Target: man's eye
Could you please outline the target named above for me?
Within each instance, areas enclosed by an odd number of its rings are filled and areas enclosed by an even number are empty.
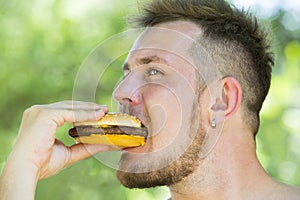
[[[162,75],[163,75],[163,73],[157,69],[155,68],[150,68],[147,73],[148,73],[149,76]]]

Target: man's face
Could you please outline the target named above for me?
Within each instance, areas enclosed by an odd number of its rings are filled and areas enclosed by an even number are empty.
[[[200,75],[191,61],[189,54],[189,50],[193,41],[190,37],[184,34],[190,34],[185,30],[192,30],[197,28],[193,24],[185,22],[175,22],[164,24],[145,30],[138,39],[129,54],[124,66],[124,78],[117,87],[114,93],[115,98],[120,102],[120,112],[127,112],[138,117],[148,129],[149,135],[144,146],[140,147],[127,149],[123,150],[121,159],[119,165],[118,177],[123,184],[128,187],[152,187],[158,185],[172,184],[174,181],[178,181],[193,171],[198,162],[197,155],[201,148],[204,133],[203,129],[199,134],[199,123],[200,125],[198,100],[199,94],[197,82]],[[190,155],[186,156],[186,150],[191,154],[195,154],[193,159]],[[183,170],[183,174],[176,173]],[[196,134],[198,139],[194,141]],[[176,177],[169,177],[175,174]],[[184,167],[188,170],[184,172]],[[195,160],[194,164],[191,160]],[[186,167],[187,163],[190,167]]]

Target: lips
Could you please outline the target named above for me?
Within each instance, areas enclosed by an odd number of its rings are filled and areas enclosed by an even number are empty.
[[[150,121],[151,121],[149,116],[144,113],[146,112],[138,111],[133,110],[135,109],[130,109],[129,112],[123,112],[130,115],[131,115],[135,117],[141,122],[142,126],[147,127],[147,129],[150,123]]]
[[[148,123],[146,122],[147,121],[142,118],[136,115],[132,114],[134,116],[139,120],[141,121],[142,128],[143,127],[147,127]]]

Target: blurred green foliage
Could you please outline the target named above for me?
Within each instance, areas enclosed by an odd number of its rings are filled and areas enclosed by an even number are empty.
[[[85,1],[57,0],[30,0],[24,1],[12,0],[8,1],[0,0],[0,126],[0,169],[2,168],[13,146],[18,130],[23,110],[34,104],[45,104],[72,98],[73,86],[79,68],[86,57],[98,44],[113,35],[126,30],[125,15],[136,9],[136,0],[130,0],[89,0]],[[293,185],[300,186],[300,64],[300,28],[289,30],[290,25],[286,27],[287,17],[294,17],[286,11],[280,10],[264,20],[271,24],[270,30],[274,39],[273,44],[276,54],[276,66],[273,72],[271,91],[266,101],[262,112],[261,127],[257,139],[258,152],[259,158],[266,169],[274,178]],[[84,161],[74,164],[53,177],[40,181],[37,190],[36,199],[164,199],[169,195],[165,187],[153,189],[141,190],[129,190],[120,185],[115,176],[115,171],[91,158]],[[96,99],[106,104],[111,104],[111,96],[112,89],[118,80],[120,71],[110,69],[101,81],[101,94],[97,94]],[[75,142],[65,134],[71,125],[66,124],[58,130],[57,136],[67,144],[72,144]],[[125,54],[111,64],[117,66],[122,64]],[[111,51],[118,47],[112,46]]]

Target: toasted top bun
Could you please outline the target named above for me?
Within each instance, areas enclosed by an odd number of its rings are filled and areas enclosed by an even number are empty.
[[[78,122],[74,123],[74,125],[75,127],[80,126],[98,126],[102,127],[113,126],[122,126],[137,127],[141,127],[142,125],[140,121],[135,117],[127,114],[119,113],[118,114],[114,113],[109,113],[104,116],[104,117],[97,121],[92,121]]]

